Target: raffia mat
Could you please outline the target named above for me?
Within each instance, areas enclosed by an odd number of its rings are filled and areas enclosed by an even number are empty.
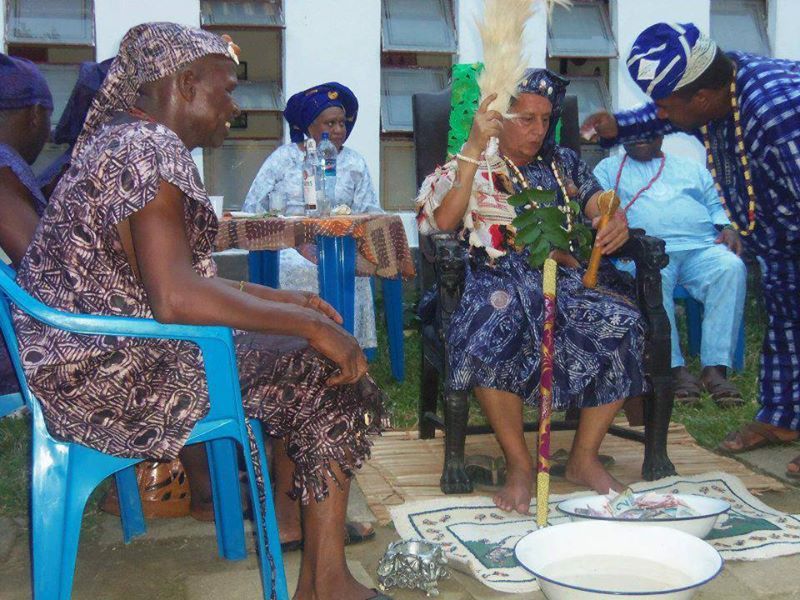
[[[420,440],[416,431],[385,432],[373,442],[372,456],[357,473],[357,481],[379,523],[385,525],[391,521],[390,509],[405,502],[444,497],[439,485],[443,462],[443,437],[439,433],[435,439]],[[680,475],[695,475],[717,470],[736,476],[750,492],[757,495],[766,491],[782,491],[787,487],[776,479],[756,473],[734,459],[716,454],[700,447],[682,425],[673,423],[670,427],[668,438],[668,454]],[[609,469],[612,475],[624,483],[640,481],[643,447],[641,443],[607,435],[601,447],[601,452],[612,456],[616,461]],[[503,455],[493,435],[471,435],[466,437],[466,455]],[[551,448],[552,454],[562,448],[569,450],[574,435],[573,431],[554,431],[551,435]],[[551,478],[551,494],[567,494],[585,489],[558,478]],[[529,448],[535,448],[535,433],[526,434]],[[478,488],[474,495],[491,495],[492,488]]]
[[[497,510],[489,497],[453,496],[405,503],[392,508],[390,512],[396,529],[403,539],[423,538],[443,545],[451,567],[471,575],[486,586],[503,592],[522,593],[536,591],[539,586],[535,578],[517,562],[514,551],[517,541],[536,529],[535,518]],[[726,560],[756,560],[800,552],[800,515],[790,515],[773,510],[753,497],[737,477],[721,472],[712,472],[701,475],[669,477],[658,481],[638,483],[631,486],[636,490],[694,494],[723,499],[731,505],[731,510],[720,518],[706,540],[714,546]],[[564,495],[550,495],[548,523],[553,526],[570,520],[558,512],[556,504],[569,497],[582,496],[587,491]],[[532,512],[536,512],[534,500]]]

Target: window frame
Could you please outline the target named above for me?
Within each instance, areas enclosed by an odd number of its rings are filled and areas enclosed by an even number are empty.
[[[457,31],[452,3],[448,0],[422,0],[428,2],[437,2],[441,10],[441,18],[448,35],[447,44],[439,47],[435,47],[413,44],[403,44],[391,40],[390,22],[392,18],[390,14],[391,4],[403,0],[382,0],[381,39],[381,52],[393,52],[439,54],[448,54],[453,55],[457,53],[458,48]]]
[[[718,0],[710,0],[710,23],[709,28],[712,33],[712,37],[715,37],[713,33],[713,23],[715,14],[740,15],[743,10],[752,10],[751,14],[755,17],[756,23],[756,34],[760,39],[762,46],[762,50],[766,50],[766,53],[760,52],[755,52],[764,56],[772,56],[773,52],[772,43],[769,37],[768,30],[768,8],[764,0],[725,0],[723,3]],[[728,51],[734,51],[751,52],[751,51],[722,45],[723,50]]]
[[[16,23],[20,17],[15,12],[19,13],[19,6],[27,2],[39,4],[47,0],[5,0],[5,20],[4,33],[6,46],[42,46],[89,47],[94,48],[96,44],[96,29],[94,0],[75,0],[82,3],[89,14],[83,20],[85,29],[88,33],[87,37],[79,40],[71,40],[48,38],[25,38],[17,37],[14,32]]]
[[[603,77],[601,76],[569,76],[570,83],[587,81],[597,83],[603,102],[606,111],[613,112],[613,105],[610,91]],[[576,88],[571,85],[567,87],[567,94],[575,96],[578,100],[578,106],[579,122],[583,122],[584,118],[589,115],[581,116],[581,98],[576,92]]]
[[[614,59],[619,57],[619,53],[616,38],[611,23],[606,3],[599,0],[573,0],[572,8],[566,9],[556,5],[553,10],[554,14],[548,23],[547,34],[547,58],[599,58]],[[566,51],[561,51],[554,48],[557,39],[554,34],[554,23],[557,17],[556,11],[573,10],[579,6],[596,7],[600,17],[599,21],[604,34],[610,45],[610,49],[604,52],[588,53],[584,50]]]
[[[200,23],[202,28],[212,30],[222,28],[251,29],[285,29],[285,13],[282,0],[244,0],[240,1],[232,0],[200,0]],[[211,5],[216,3],[219,4],[245,4],[249,3],[258,4],[271,4],[276,5],[276,9],[275,22],[259,23],[254,23],[251,21],[218,21],[220,22],[205,21],[212,15]]]
[[[448,76],[448,70],[441,68],[409,68],[383,67],[381,70],[381,92],[380,113],[381,117],[380,134],[411,134],[413,131],[413,122],[408,124],[408,126],[402,125],[397,126],[388,124],[391,120],[389,100],[394,96],[386,85],[386,81],[383,74],[387,73],[399,74],[406,73],[430,73],[431,77],[437,78],[441,84],[438,89],[430,89],[416,88],[409,92],[409,107],[410,105],[411,97],[414,93],[439,91],[447,86]]]

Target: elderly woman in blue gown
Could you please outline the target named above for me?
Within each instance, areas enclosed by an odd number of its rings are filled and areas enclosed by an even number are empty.
[[[345,204],[351,207],[353,213],[382,213],[364,157],[344,144],[356,122],[358,102],[350,88],[332,81],[294,94],[287,103],[283,114],[289,125],[291,142],[278,148],[266,159],[253,182],[243,205],[243,210],[250,212],[265,212],[284,206],[287,214],[303,214],[302,167],[305,154],[305,138],[313,138],[318,144],[326,131],[338,151],[336,184],[334,205]],[[280,252],[280,287],[318,293],[317,266],[295,250],[290,249]],[[369,278],[359,276],[356,281],[355,336],[362,348],[375,348],[377,344],[372,293]]]
[[[518,213],[507,201],[508,197],[530,187],[556,191],[556,203],[563,208],[568,200],[578,202],[584,216],[596,223],[598,215],[597,199],[602,188],[586,166],[573,151],[554,144],[556,125],[561,112],[568,82],[545,69],[528,69],[507,116],[486,109],[493,96],[485,99],[474,118],[470,135],[460,154],[425,179],[417,200],[420,228],[424,234],[435,230],[458,231],[470,249],[470,262],[463,296],[448,331],[450,384],[454,389],[473,390],[507,458],[507,482],[493,500],[501,509],[528,513],[532,492],[534,462],[523,436],[523,404],[534,405],[539,401],[540,353],[543,317],[542,271],[529,266],[527,252],[516,249],[508,225]],[[634,303],[624,293],[623,281],[603,280],[595,290],[582,286],[584,269],[573,255],[558,250],[551,255],[559,262],[555,338],[553,410],[580,407],[580,420],[566,469],[567,479],[604,493],[622,487],[598,461],[598,447],[624,400],[646,391],[643,368],[644,326]],[[628,238],[627,226],[623,218],[614,218],[596,237],[604,254],[615,252]],[[490,136],[499,138],[499,156],[484,155]]]

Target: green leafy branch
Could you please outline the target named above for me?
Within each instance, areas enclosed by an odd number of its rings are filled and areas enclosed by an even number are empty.
[[[556,192],[550,191],[527,189],[508,198],[508,203],[515,207],[531,206],[515,218],[511,224],[516,228],[515,243],[517,247],[526,247],[530,250],[529,263],[533,268],[541,268],[552,250],[558,249],[568,252],[572,251],[581,259],[588,258],[592,242],[591,230],[580,221],[580,206],[574,200],[568,203],[572,218],[572,227],[570,233],[565,230],[565,215],[556,205]]]

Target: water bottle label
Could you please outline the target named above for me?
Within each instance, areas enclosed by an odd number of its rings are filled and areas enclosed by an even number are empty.
[[[313,174],[308,174],[304,174],[303,189],[305,205],[308,210],[317,210],[317,192]]]

